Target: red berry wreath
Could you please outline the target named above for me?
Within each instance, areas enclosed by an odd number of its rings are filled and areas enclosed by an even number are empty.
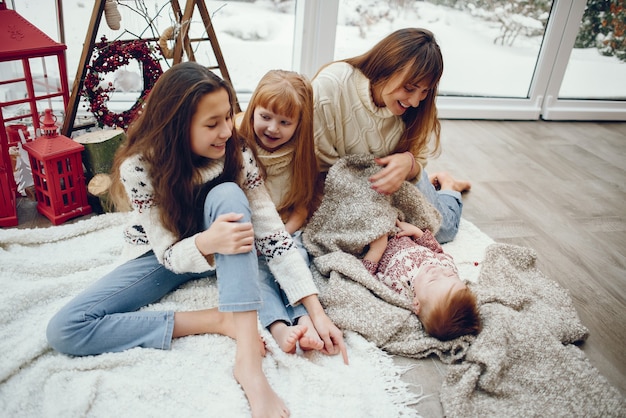
[[[106,42],[106,37],[102,37],[100,42],[95,45],[94,52],[95,56],[91,64],[87,66],[87,71],[84,82],[83,94],[89,102],[89,109],[94,115],[100,126],[118,127],[126,129],[141,109],[148,94],[160,76],[163,72],[158,59],[154,54],[154,48],[149,45],[147,41],[143,40]],[[111,82],[105,89],[99,85],[102,80],[101,74],[112,72],[124,65],[128,65],[131,59],[137,60],[141,65],[143,76],[143,89],[140,96],[131,108],[121,113],[113,113],[107,107],[107,103],[110,97],[109,93],[116,91]]]

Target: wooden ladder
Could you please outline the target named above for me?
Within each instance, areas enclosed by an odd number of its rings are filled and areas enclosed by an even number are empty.
[[[180,26],[181,34],[174,40],[174,49],[173,64],[181,63],[183,56],[183,51],[187,54],[188,61],[195,61],[195,58],[188,33],[190,25],[184,22],[190,22],[194,11],[197,6],[203,22],[207,36],[194,41],[209,40],[218,65],[206,68],[213,69],[219,69],[222,78],[232,83],[205,3],[203,0],[186,0],[185,9],[181,10],[178,0],[170,0],[171,6]],[[93,126],[93,124],[75,127],[74,123],[86,73],[88,64],[91,59],[97,34],[104,11],[106,0],[95,0],[92,13],[76,75],[66,111],[61,133],[70,138],[73,131]],[[240,112],[240,107],[235,97],[235,105],[234,114]],[[147,40],[157,41],[158,39],[152,38]]]

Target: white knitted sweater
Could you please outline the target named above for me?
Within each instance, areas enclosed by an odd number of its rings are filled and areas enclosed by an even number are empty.
[[[172,233],[161,224],[158,206],[154,205],[153,190],[149,175],[148,165],[139,154],[125,160],[120,167],[121,178],[131,203],[132,209],[131,220],[124,231],[125,242],[124,257],[130,260],[152,249],[158,260],[167,268],[177,273],[192,272],[196,273],[214,270],[215,266],[206,259],[195,245],[195,235],[178,241]],[[265,187],[254,157],[249,149],[243,149],[244,171],[243,190],[247,197],[250,205],[257,249],[267,258],[269,267],[285,292],[291,303],[295,304],[304,297],[318,292],[312,278],[311,273],[286,230]],[[207,182],[217,177],[224,169],[224,162],[222,158],[203,170],[202,181]]]
[[[321,170],[325,172],[341,157],[354,154],[367,154],[382,157],[393,153],[406,127],[400,116],[396,116],[386,107],[377,107],[372,98],[370,82],[364,74],[345,62],[335,62],[322,69],[312,81],[314,93],[314,132],[316,151]],[[416,161],[419,167],[425,167],[426,157],[417,156]]]

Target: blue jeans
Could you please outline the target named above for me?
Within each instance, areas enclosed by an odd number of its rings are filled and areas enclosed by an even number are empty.
[[[259,319],[263,327],[267,328],[273,323],[277,321],[282,321],[290,325],[294,325],[300,317],[308,314],[305,307],[301,304],[295,306],[291,306],[285,294],[271,272],[266,261],[265,256],[258,256],[259,271],[259,275],[263,305],[259,312]],[[310,265],[308,254],[302,242],[301,231],[296,231],[292,236],[295,245],[307,264]]]
[[[107,352],[117,352],[136,347],[145,347],[161,349],[170,349],[174,324],[174,312],[137,311],[142,307],[158,301],[164,296],[191,280],[212,276],[217,276],[220,311],[236,312],[258,310],[261,306],[261,293],[258,281],[258,266],[255,252],[229,255],[215,254],[216,271],[179,274],[172,272],[159,263],[153,252],[149,252],[121,265],[82,292],[61,309],[50,321],[47,328],[48,343],[59,352],[74,355],[92,355]],[[219,215],[230,212],[243,213],[245,217],[239,222],[249,222],[251,217],[249,205],[244,192],[234,183],[223,183],[212,189],[206,197],[203,217],[204,229],[208,228]]]
[[[463,206],[461,198],[461,193],[453,190],[441,190],[437,191],[431,183],[428,177],[426,170],[422,170],[422,175],[416,186],[428,200],[439,212],[442,216],[442,221],[441,226],[435,237],[440,244],[452,241],[458,232]]]

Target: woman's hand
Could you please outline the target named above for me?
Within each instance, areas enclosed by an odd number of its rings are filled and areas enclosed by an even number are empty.
[[[196,234],[195,243],[200,252],[204,255],[219,253],[222,254],[235,254],[246,253],[252,250],[254,245],[254,232],[251,222],[237,222],[243,218],[243,214],[229,213],[218,216],[209,228],[197,235]]]
[[[413,155],[408,152],[402,153],[392,154],[388,156],[374,159],[376,163],[383,167],[380,171],[369,178],[372,188],[378,192],[387,195],[396,192],[401,186],[403,182],[409,175],[415,164]]]

